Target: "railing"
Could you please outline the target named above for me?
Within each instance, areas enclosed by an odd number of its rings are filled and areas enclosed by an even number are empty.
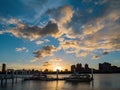
[[[11,81],[12,84],[17,83],[18,79],[21,79],[23,82],[24,78],[27,78],[31,76],[32,75],[25,74],[27,75],[21,75],[7,74],[0,74],[0,84],[3,85],[8,83],[8,80]]]

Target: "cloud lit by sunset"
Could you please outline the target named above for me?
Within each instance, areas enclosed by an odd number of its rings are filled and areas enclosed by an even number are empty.
[[[66,69],[64,68],[70,69],[69,66],[73,64],[80,63],[84,64],[87,63],[92,67],[98,68],[93,64],[97,64],[103,62],[110,62],[116,65],[120,65],[120,57],[119,58],[120,52],[120,0],[94,0],[96,1],[90,0],[54,0],[54,4],[52,0],[16,0],[14,1],[8,0],[6,5],[6,0],[1,0],[0,3],[0,42],[0,63],[5,63],[9,64],[11,68],[20,68],[21,64],[25,68],[26,65],[31,66],[31,68],[49,68],[55,71],[58,69],[61,70]],[[116,64],[115,60],[119,60]]]

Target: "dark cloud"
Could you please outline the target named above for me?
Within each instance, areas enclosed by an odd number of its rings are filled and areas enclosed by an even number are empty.
[[[52,65],[48,62],[44,62],[43,66],[47,66],[45,67],[50,66]]]
[[[46,27],[43,28],[43,30],[41,30],[40,34],[44,36],[46,35],[50,35],[48,34],[53,35],[59,32],[57,24],[50,22],[49,22]]]
[[[32,53],[36,55],[35,57],[42,59],[47,56],[52,56],[53,54],[57,49],[56,47],[52,46],[44,46],[42,49]]]
[[[109,53],[109,52],[106,51],[101,54],[106,55]]]
[[[95,61],[96,60],[100,58],[100,57],[96,55],[92,57]]]
[[[51,20],[45,27],[41,28],[37,26],[31,26],[31,27],[27,25],[23,24],[22,23],[22,28],[21,25],[18,24],[18,28],[12,29],[8,31],[8,32],[13,34],[14,36],[27,39],[33,40],[46,36],[50,35],[51,36],[57,37],[57,36],[59,32],[58,27],[56,23],[52,23]]]

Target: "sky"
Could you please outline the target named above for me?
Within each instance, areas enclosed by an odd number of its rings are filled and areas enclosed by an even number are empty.
[[[0,0],[0,69],[2,64],[3,63],[7,63],[7,68],[18,69],[37,69],[39,70],[48,68],[48,69],[52,70],[59,66],[63,69],[70,69],[70,65],[80,63],[84,64],[88,63],[90,68],[98,68],[98,63],[108,62],[113,65],[120,66],[120,0]]]

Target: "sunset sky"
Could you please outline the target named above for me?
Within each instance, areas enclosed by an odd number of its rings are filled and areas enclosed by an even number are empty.
[[[69,69],[72,64],[82,63],[83,64],[88,63],[90,67],[98,69],[98,63],[108,62],[114,65],[120,66],[120,0],[0,0],[0,69],[2,64],[3,63],[7,63],[7,68],[22,69],[22,68],[29,69],[43,69],[47,68],[53,70],[55,70],[58,66],[63,69],[67,68]]]

